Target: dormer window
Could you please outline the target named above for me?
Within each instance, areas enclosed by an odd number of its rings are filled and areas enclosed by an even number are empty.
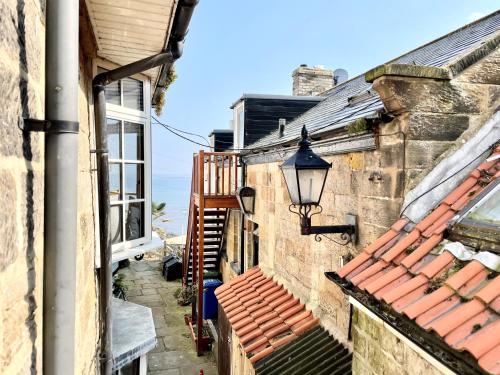
[[[500,179],[497,180],[480,193],[477,198],[471,201],[471,203],[464,208],[450,231],[450,239],[462,242],[466,245],[473,247],[479,250],[491,251],[500,253]]]

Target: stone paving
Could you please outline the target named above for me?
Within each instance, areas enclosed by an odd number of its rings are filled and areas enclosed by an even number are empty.
[[[182,307],[177,304],[173,293],[182,286],[180,281],[168,282],[161,276],[161,262],[155,260],[131,261],[129,267],[122,269],[118,272],[123,276],[123,283],[126,288],[127,299],[131,302],[147,306],[152,309],[158,343],[156,348],[148,354],[148,375],[198,375],[202,368],[205,375],[216,375],[217,371],[215,361],[210,353],[200,357],[197,356],[187,327],[184,322],[184,314],[190,313],[190,306]]]

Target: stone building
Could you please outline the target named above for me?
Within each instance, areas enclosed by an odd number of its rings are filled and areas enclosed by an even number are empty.
[[[469,172],[485,160],[487,148],[499,141],[497,125],[500,85],[500,61],[499,38],[500,13],[496,12],[323,92],[325,99],[284,127],[256,141],[241,153],[244,169],[243,185],[255,189],[255,209],[244,216],[237,210],[231,210],[226,225],[225,249],[220,266],[225,284],[217,290],[225,332],[232,345],[223,349],[231,356],[231,374],[266,373],[266,366],[274,368],[272,357],[277,358],[317,324],[353,353],[352,372],[358,374],[401,374],[498,372],[498,342],[485,367],[477,361],[481,356],[455,355],[454,360],[460,362],[458,368],[422,343],[426,336],[412,336],[393,327],[381,314],[372,312],[353,297],[345,296],[345,268],[365,253],[377,238],[391,229],[401,231],[409,222],[418,223],[450,192],[464,180]],[[333,165],[325,183],[321,200],[322,212],[312,217],[313,225],[346,224],[356,216],[356,238],[346,238],[334,234],[321,236],[302,235],[298,216],[289,211],[290,199],[280,165],[295,152],[301,129],[305,125],[309,133],[313,151]],[[273,290],[276,300],[264,317],[255,317],[253,304],[270,303],[265,287]],[[439,181],[463,158],[471,164],[446,184]],[[428,176],[437,174],[433,182],[442,185],[423,205],[417,198],[430,186]],[[481,157],[471,162],[475,142],[479,136],[483,140]],[[287,311],[297,303],[295,314],[283,318],[283,311]],[[294,80],[294,94],[301,92],[296,86],[301,80]],[[267,286],[266,277],[278,284]],[[440,224],[446,224],[450,217],[446,216]],[[401,216],[408,218],[403,222],[397,221]],[[249,332],[241,324],[253,327]],[[301,324],[307,324],[307,330],[300,329]],[[311,356],[320,355],[321,348]]]
[[[0,52],[1,121],[0,130],[0,182],[2,189],[0,231],[0,374],[87,374],[100,373],[101,362],[111,363],[115,372],[155,345],[154,326],[149,341],[141,341],[143,351],[137,351],[131,335],[130,347],[135,353],[114,351],[107,354],[102,332],[110,332],[112,326],[104,323],[103,311],[112,311],[111,307],[99,303],[104,293],[103,284],[112,274],[102,271],[104,262],[99,262],[99,207],[99,181],[96,171],[98,158],[105,150],[96,150],[96,119],[94,113],[93,78],[102,70],[110,70],[159,53],[168,53],[173,44],[182,42],[192,9],[198,1],[167,1],[144,4],[143,0],[129,1],[117,8],[117,1],[84,1],[0,0]],[[133,76],[105,82],[107,103],[111,204],[110,222],[113,236],[112,254],[108,253],[112,262],[151,250],[157,243],[151,233],[150,149],[144,145],[150,145],[150,106],[160,100],[168,71],[173,59],[142,69],[129,70]],[[74,162],[66,180],[55,183],[56,176],[68,172],[57,169],[61,164]],[[125,186],[119,175],[120,168],[124,174],[133,173],[137,182],[136,186]],[[63,145],[69,138],[74,145],[54,156],[55,138]],[[134,206],[141,216],[132,231],[127,219]],[[60,112],[70,112],[67,118],[55,117],[61,102],[65,104]],[[65,208],[69,219],[65,222],[59,215]],[[70,239],[61,248],[61,234]],[[149,308],[140,312],[150,316]],[[126,144],[117,141],[121,137],[127,140]],[[57,203],[48,208],[49,200]]]

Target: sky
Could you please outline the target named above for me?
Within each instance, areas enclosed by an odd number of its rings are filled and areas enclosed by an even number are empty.
[[[233,116],[229,106],[244,93],[277,94],[290,95],[292,91],[292,71],[301,64],[320,65],[330,69],[344,68],[353,77],[443,35],[496,10],[499,3],[488,0],[424,0],[416,1],[360,0],[346,1],[322,0],[200,0],[192,18],[182,57],[174,64],[178,77],[166,93],[166,105],[159,120],[177,128],[206,136],[214,129],[227,129]],[[192,156],[200,147],[177,137],[159,126],[152,124],[153,175],[190,176]]]

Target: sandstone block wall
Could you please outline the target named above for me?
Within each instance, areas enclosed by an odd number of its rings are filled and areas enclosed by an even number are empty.
[[[0,184],[2,191],[0,208],[0,374],[19,374],[42,373],[43,273],[44,204],[44,133],[23,133],[20,118],[44,119],[45,0],[0,0],[0,83]],[[92,127],[89,106],[91,72],[89,59],[82,56],[80,70],[79,112],[80,117],[79,154],[79,183],[78,219],[76,335],[77,348],[75,374],[96,374],[97,324],[97,293],[94,267],[95,239],[94,227],[95,223],[93,166],[89,151],[93,143]]]
[[[44,135],[40,133],[26,133],[21,130],[22,125],[20,121],[21,117],[44,118],[44,57],[45,23],[42,3],[38,1],[23,1],[5,0],[0,2],[0,67],[0,183],[2,194],[0,203],[0,373],[13,374],[42,373],[42,305],[43,259],[43,223],[44,167]]]
[[[423,358],[421,353],[414,350],[403,342],[383,325],[382,322],[374,320],[362,311],[354,308],[352,332],[353,338],[353,361],[352,370],[354,375],[376,375],[380,374],[389,375],[399,375],[403,374],[422,375],[443,375],[442,371],[433,366],[427,359]],[[449,374],[452,372],[445,372]]]

